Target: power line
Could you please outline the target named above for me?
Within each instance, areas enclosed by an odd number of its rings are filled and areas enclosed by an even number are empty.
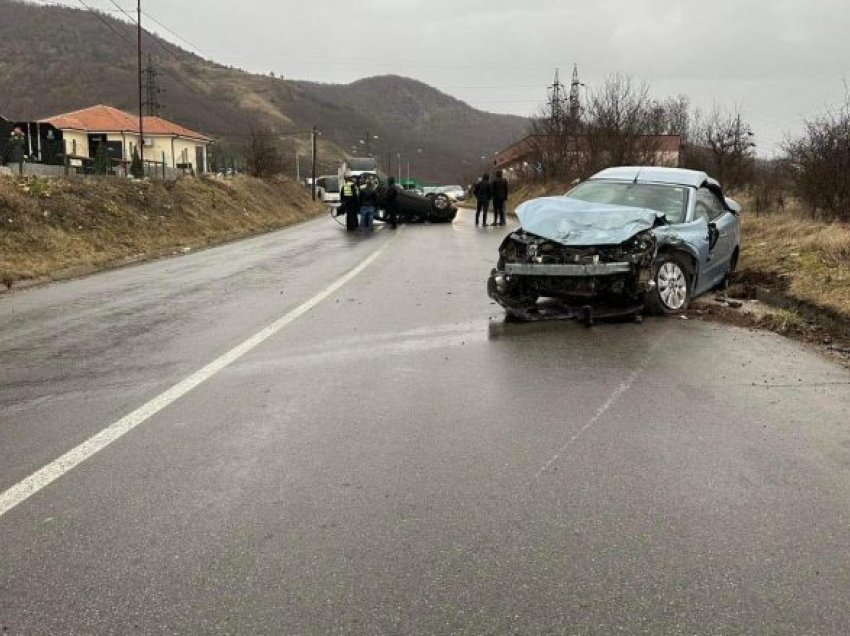
[[[205,52],[199,47],[177,33],[147,12],[143,10],[142,13],[151,20],[169,33],[197,51],[209,59],[212,59],[212,56]]]
[[[179,62],[184,61],[169,48],[164,45],[159,39],[148,33],[149,38],[156,44]],[[127,17],[134,26],[138,26],[138,21],[134,18],[114,0],[109,0],[113,5]],[[77,0],[81,2],[83,0]]]
[[[125,35],[121,34],[113,25],[96,10],[91,7],[84,2],[84,0],[77,0],[77,2],[83,6],[87,10],[91,13],[100,21],[123,40],[130,42]]]
[[[119,5],[113,0],[109,1],[115,6],[117,10],[124,14],[130,21],[134,25],[138,24],[137,23],[136,19],[131,16],[128,11],[123,8]]]

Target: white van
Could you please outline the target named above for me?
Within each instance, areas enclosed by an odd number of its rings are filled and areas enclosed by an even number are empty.
[[[325,203],[329,205],[340,205],[340,183],[339,178],[335,175],[324,175],[316,179],[316,186],[317,196]]]

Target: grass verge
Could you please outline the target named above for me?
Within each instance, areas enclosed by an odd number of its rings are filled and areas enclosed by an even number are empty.
[[[211,178],[184,178],[174,182],[144,181],[93,177],[60,179],[26,179],[0,178],[0,284],[8,288],[30,281],[48,280],[68,271],[88,272],[131,261],[182,252],[284,227],[321,214],[325,208],[311,200],[308,192],[292,180],[282,178],[270,181],[242,177],[226,180]]]

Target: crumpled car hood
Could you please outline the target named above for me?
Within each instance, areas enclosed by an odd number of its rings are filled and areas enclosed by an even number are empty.
[[[642,232],[664,223],[664,214],[654,210],[606,204],[590,203],[562,196],[532,199],[522,204],[515,210],[524,231],[568,246],[617,245]]]

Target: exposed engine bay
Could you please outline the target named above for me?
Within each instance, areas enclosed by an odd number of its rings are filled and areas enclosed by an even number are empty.
[[[580,307],[592,304],[626,312],[642,306],[645,296],[653,287],[653,263],[655,258],[657,242],[652,230],[646,230],[617,245],[569,246],[543,238],[519,229],[508,236],[500,247],[497,268],[492,271],[488,286],[488,294],[506,309],[516,311],[534,311],[539,297],[557,298]]]

